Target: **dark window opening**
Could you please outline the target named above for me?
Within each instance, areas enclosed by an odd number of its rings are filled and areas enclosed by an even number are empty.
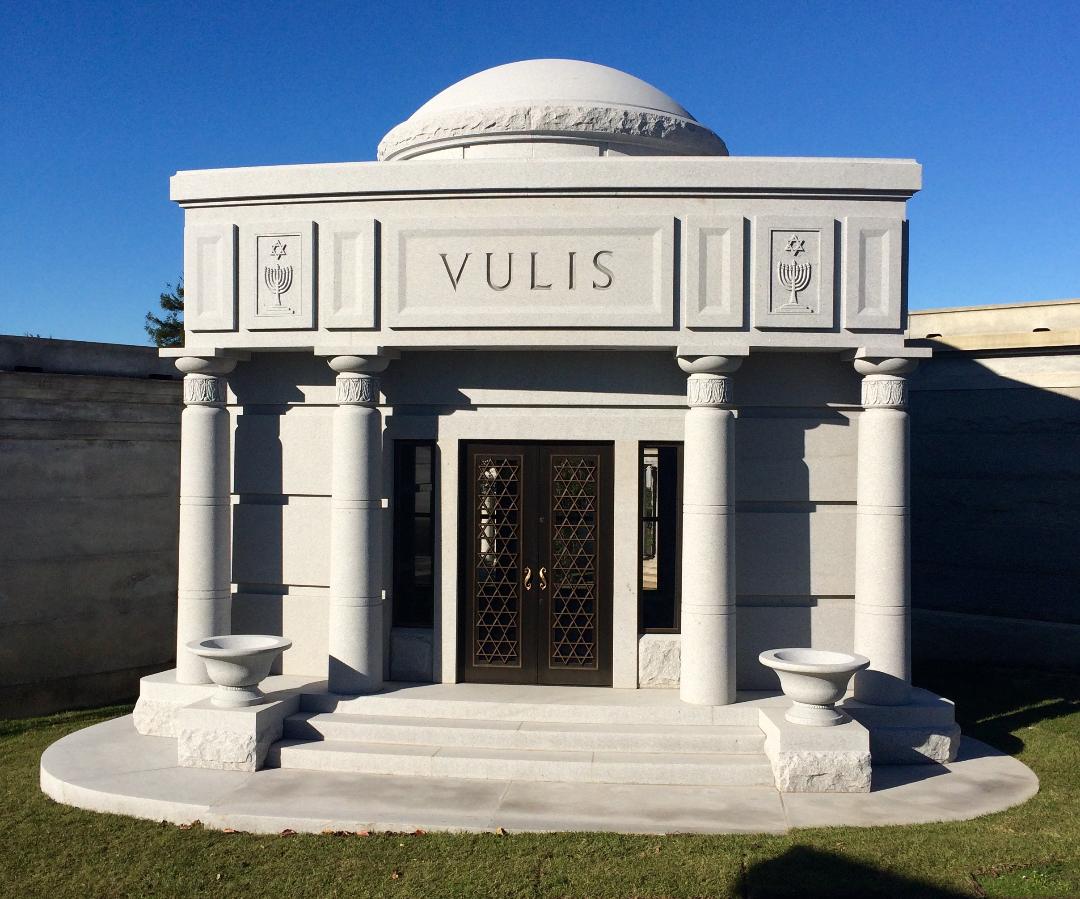
[[[436,506],[435,493],[435,442],[405,441],[395,441],[393,534],[394,575],[393,580],[393,625],[399,627],[433,627],[434,609],[434,515]]]
[[[679,611],[681,567],[682,446],[673,444],[641,445],[639,481],[640,526],[639,531],[639,627],[642,632],[678,632],[680,626]]]

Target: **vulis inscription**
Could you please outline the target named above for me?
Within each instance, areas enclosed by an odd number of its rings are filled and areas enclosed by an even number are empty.
[[[387,313],[390,327],[613,327],[670,326],[674,320],[671,254],[673,225],[670,220],[651,218],[569,220],[525,217],[508,220],[474,220],[462,225],[387,225]]]
[[[529,290],[550,290],[556,285],[546,280],[541,268],[545,269],[549,277],[556,277],[556,271],[565,278],[565,290],[572,291],[585,287],[578,273],[578,251],[569,250],[565,260],[541,259],[541,251],[529,251],[527,263]],[[511,288],[515,275],[515,254],[511,251],[501,253],[488,251],[474,255],[483,257],[484,282],[489,290],[502,291]],[[614,281],[614,272],[608,266],[613,263],[614,251],[602,249],[592,253],[591,266],[593,274],[590,287],[594,290],[606,290],[612,288]],[[467,266],[474,253],[470,251],[463,254],[458,265],[456,260],[452,263],[447,253],[439,253],[451,286],[456,292],[461,284]],[[519,276],[523,274],[523,259],[518,259],[517,266]],[[480,266],[474,265],[474,270]]]
[[[301,300],[299,286],[302,275],[302,236],[298,234],[260,235],[257,239],[257,293],[256,314],[260,316],[292,316],[297,313]]]

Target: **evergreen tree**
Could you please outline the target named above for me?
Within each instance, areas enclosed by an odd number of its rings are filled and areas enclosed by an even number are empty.
[[[145,320],[145,329],[152,342],[159,347],[182,347],[184,343],[184,327],[182,317],[184,306],[184,295],[183,278],[181,275],[175,286],[166,284],[167,291],[160,294],[160,306],[165,314],[163,319],[148,311]]]

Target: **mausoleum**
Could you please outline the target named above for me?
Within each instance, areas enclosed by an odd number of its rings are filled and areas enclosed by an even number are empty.
[[[384,137],[375,162],[178,172],[170,190],[185,212],[186,347],[166,352],[184,374],[176,670],[145,678],[133,722],[140,733],[174,740],[180,766],[254,771],[264,766],[380,775],[601,784],[768,785],[784,791],[869,791],[872,765],[952,762],[960,739],[949,702],[913,686],[910,672],[907,377],[930,351],[906,341],[907,202],[921,187],[921,167],[911,159],[743,158],[669,96],[630,75],[592,63],[536,59],[483,71],[442,91]],[[787,647],[827,651],[820,660],[865,656],[832,728],[792,724],[775,673],[758,661],[762,652]],[[268,701],[244,709],[215,706],[206,662],[188,644],[230,634],[284,635],[290,642],[264,686]]]

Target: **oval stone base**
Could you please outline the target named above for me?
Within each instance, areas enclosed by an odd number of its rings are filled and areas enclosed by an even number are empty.
[[[286,829],[315,833],[327,830],[566,831],[578,830],[641,833],[690,832],[783,832],[794,827],[841,825],[866,826],[969,819],[1019,804],[1038,792],[1038,778],[1019,761],[976,741],[964,737],[957,761],[941,765],[900,765],[875,769],[869,794],[780,794],[773,786],[717,787],[538,783],[430,778],[274,769],[246,772],[177,767],[175,738],[139,736],[129,715],[70,734],[48,748],[41,759],[41,788],[56,801],[86,809],[183,824],[199,821],[208,828],[273,833]]]

